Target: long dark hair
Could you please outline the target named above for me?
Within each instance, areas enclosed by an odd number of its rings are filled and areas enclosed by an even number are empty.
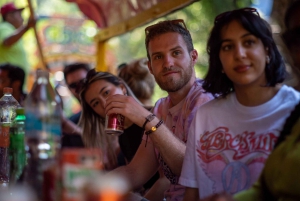
[[[220,15],[219,16],[210,34],[207,45],[207,50],[209,57],[209,67],[208,72],[204,80],[203,88],[208,92],[212,93],[216,97],[226,97],[230,92],[234,91],[233,83],[222,71],[222,65],[219,56],[221,45],[222,39],[221,37],[222,29],[230,23],[235,20],[239,22],[245,29],[257,37],[261,40],[264,46],[268,51],[268,56],[270,57],[270,61],[267,65],[266,63],[265,72],[267,82],[266,86],[273,86],[284,81],[286,72],[284,62],[278,50],[274,41],[270,27],[267,22],[254,13],[248,10],[244,9],[240,9],[229,12],[226,12],[224,16]]]

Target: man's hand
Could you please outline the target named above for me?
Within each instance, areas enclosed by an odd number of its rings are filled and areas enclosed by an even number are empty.
[[[8,48],[10,47],[20,40],[23,36],[30,28],[35,26],[36,21],[33,15],[31,15],[28,20],[27,24],[25,26],[24,24],[13,32],[11,35],[4,39],[2,43],[3,46]]]
[[[30,15],[29,20],[28,18],[27,26],[26,24],[27,29],[34,27],[36,23],[36,19],[35,19],[34,15]]]

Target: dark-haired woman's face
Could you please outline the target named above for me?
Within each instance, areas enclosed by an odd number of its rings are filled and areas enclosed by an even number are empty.
[[[126,94],[126,90],[124,86],[123,85],[117,86],[105,80],[98,80],[94,82],[90,84],[90,85],[86,91],[84,98],[85,102],[99,115],[104,118],[105,116],[105,111],[104,107],[106,100],[106,98],[112,95],[119,94]]]
[[[223,70],[228,77],[233,83],[235,88],[237,87],[253,85],[254,86],[258,86],[266,84],[265,69],[267,52],[261,40],[255,36],[245,29],[243,27],[238,21],[233,21],[222,29],[221,36],[222,42],[219,54],[220,60],[222,64]]]

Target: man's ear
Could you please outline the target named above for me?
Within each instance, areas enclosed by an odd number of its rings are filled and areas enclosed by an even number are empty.
[[[191,51],[191,58],[194,65],[195,65],[196,61],[197,62],[198,57],[198,53],[195,49]]]

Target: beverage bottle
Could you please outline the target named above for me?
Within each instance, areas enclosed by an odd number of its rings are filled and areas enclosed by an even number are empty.
[[[15,184],[18,180],[23,172],[24,168],[26,164],[26,159],[25,144],[24,140],[25,130],[25,119],[24,108],[19,106],[16,110],[16,115],[17,115],[13,123],[10,134],[10,185]]]
[[[9,182],[9,172],[10,170],[9,165],[10,167],[9,160],[9,142],[10,144],[9,138],[10,128],[13,120],[15,119],[16,115],[16,108],[19,107],[19,103],[16,100],[12,95],[13,89],[8,87],[6,87],[2,89],[4,94],[3,96],[0,100],[0,187],[4,187],[8,186]]]
[[[36,193],[39,200],[43,200],[43,171],[54,163],[60,146],[61,128],[61,104],[56,94],[49,81],[49,72],[44,70],[37,70],[36,75],[36,79],[32,89],[25,101],[25,114],[26,118],[25,125],[25,140],[27,148],[27,165],[25,169],[24,177],[25,183],[32,187]]]

